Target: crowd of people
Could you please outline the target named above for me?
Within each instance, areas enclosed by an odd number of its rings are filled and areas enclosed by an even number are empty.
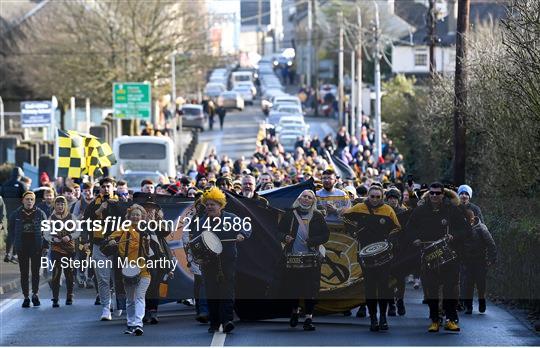
[[[351,137],[343,127],[338,130],[336,137],[298,139],[295,153],[287,153],[271,133],[265,137],[249,160],[242,158],[235,160],[212,153],[200,163],[192,162],[187,171],[174,178],[162,177],[159,182],[144,180],[136,190],[147,196],[135,202],[133,190],[123,181],[108,177],[95,181],[84,179],[58,178],[52,183],[46,175],[41,175],[38,195],[30,189],[20,168],[14,169],[12,178],[2,186],[0,221],[7,219],[7,245],[5,262],[19,262],[24,307],[39,306],[40,259],[44,254],[50,261],[58,261],[63,258],[102,261],[113,260],[117,255],[130,259],[173,259],[166,238],[172,231],[141,232],[137,228],[137,221],[163,219],[163,212],[154,197],[161,195],[194,198],[197,216],[214,219],[235,218],[227,209],[226,190],[265,205],[271,204],[259,193],[313,179],[317,189],[302,192],[280,220],[278,234],[284,246],[282,267],[290,285],[291,311],[290,326],[297,326],[301,310],[306,317],[302,327],[308,331],[315,330],[313,315],[319,288],[323,247],[330,237],[327,223],[344,223],[346,232],[356,239],[363,268],[366,303],[358,309],[357,316],[371,318],[370,331],[389,330],[387,316],[406,315],[404,293],[406,278],[411,274],[422,280],[425,302],[429,306],[430,332],[439,331],[442,315],[446,317],[445,330],[459,331],[458,309],[463,308],[466,314],[472,313],[474,288],[478,293],[480,313],[485,311],[486,271],[496,260],[496,249],[479,207],[471,203],[472,187],[463,184],[455,191],[437,182],[426,185],[418,185],[412,177],[405,174],[402,157],[390,139],[384,136],[382,155],[375,159],[373,155],[373,133],[366,118],[359,137]],[[126,334],[143,335],[143,323],[158,324],[159,293],[163,280],[174,276],[172,268],[149,269],[141,266],[133,275],[113,261],[108,267],[62,268],[60,262],[52,263],[52,307],[60,307],[60,281],[64,273],[67,292],[65,305],[74,303],[74,285],[97,289],[95,304],[103,306],[100,320],[111,320],[113,307],[116,313],[128,312]],[[219,256],[200,264],[188,248],[188,262],[194,275],[194,295],[197,321],[210,324],[209,332],[215,332],[222,325],[224,333],[234,330],[233,314],[236,244],[251,236],[249,228],[236,231],[216,232],[218,238],[228,240]],[[43,220],[106,220],[110,216],[132,221],[128,230],[106,229],[79,232],[66,230],[56,234],[44,233],[40,227]],[[356,178],[340,178],[326,155],[327,151],[339,157],[353,169]],[[422,256],[422,250],[435,245],[449,258],[434,268]],[[370,247],[387,251],[389,244],[394,257],[370,264]],[[196,225],[185,243],[206,236],[204,228]],[[306,269],[290,266],[291,257],[314,264]],[[398,259],[412,266],[399,273],[391,268]],[[389,285],[390,276],[397,280],[394,286]],[[116,304],[113,306],[111,294],[115,294]],[[304,299],[302,309],[298,299]],[[29,279],[31,273],[31,297]]]

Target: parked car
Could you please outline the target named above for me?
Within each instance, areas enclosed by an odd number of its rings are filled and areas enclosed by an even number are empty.
[[[238,92],[234,91],[228,91],[221,93],[221,94],[218,99],[218,105],[225,107],[223,108],[232,109],[238,109],[239,111],[243,111],[244,107],[244,100],[240,94]]]
[[[249,85],[238,85],[232,90],[240,94],[244,100],[245,104],[252,105],[253,105],[253,94],[251,89]]]
[[[303,113],[302,108],[297,105],[293,103],[281,103],[283,104],[278,104],[276,108],[274,109],[277,111],[294,115],[303,115]]]
[[[309,125],[306,124],[302,116],[282,116],[279,121],[276,127],[276,133],[293,132],[305,136],[309,134]]]
[[[182,119],[182,123],[183,127],[190,127],[197,128],[203,131],[205,123],[206,123],[207,117],[204,112],[202,105],[192,104],[184,104],[181,109],[183,114]]]

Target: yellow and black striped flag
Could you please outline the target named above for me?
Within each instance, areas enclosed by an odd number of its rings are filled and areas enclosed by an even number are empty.
[[[58,130],[57,137],[57,147],[56,176],[76,178],[80,178],[84,175],[97,176],[104,174],[100,168],[109,167],[116,163],[115,157],[111,148],[106,142],[102,142],[95,136],[70,130],[66,131],[62,130]]]

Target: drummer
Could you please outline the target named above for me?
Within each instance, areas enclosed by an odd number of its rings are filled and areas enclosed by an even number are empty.
[[[323,214],[316,209],[316,205],[317,199],[314,192],[310,190],[305,190],[299,196],[292,205],[292,210],[287,211],[277,227],[281,234],[281,239],[285,244],[284,250],[286,254],[319,253],[319,247],[328,241],[329,237],[329,230]],[[288,298],[292,298],[292,312],[290,320],[290,326],[293,327],[297,326],[299,317],[299,298],[304,298],[306,318],[303,325],[304,330],[309,331],[315,330],[312,317],[320,285],[321,268],[320,264],[314,268],[285,269],[285,283],[287,287]]]
[[[415,237],[414,244],[418,246],[424,246],[428,243],[447,237],[451,247],[455,249],[459,247],[467,230],[467,222],[462,211],[448,199],[444,199],[444,186],[438,182],[433,182],[429,188],[429,198],[424,204],[417,207],[412,213],[407,228]],[[443,308],[447,319],[444,329],[450,331],[460,331],[458,324],[457,304],[458,300],[459,267],[457,259],[446,264],[437,272],[429,273],[424,271],[422,275],[422,283],[426,291],[426,298],[429,306],[431,323],[428,329],[429,332],[439,332],[439,288],[442,284]]]
[[[357,236],[360,250],[370,244],[383,241],[388,240],[391,235],[400,231],[401,227],[394,211],[391,207],[383,202],[384,195],[382,186],[375,184],[368,189],[368,198],[364,203],[360,203],[345,211],[343,215],[346,221],[351,221],[353,225],[346,223],[346,229]],[[388,324],[386,315],[389,301],[393,297],[392,292],[389,286],[390,264],[386,264],[375,268],[363,269],[365,288],[366,301],[371,321],[370,331],[388,330]],[[377,303],[379,307],[379,319],[377,316]]]
[[[233,222],[242,219],[237,216],[224,210],[226,203],[226,196],[219,188],[213,187],[203,193],[200,202],[204,207],[204,213],[199,218],[199,223],[192,222],[190,226],[193,238],[197,238],[202,232],[209,230],[208,223],[211,230],[222,240],[223,248],[222,253],[216,258],[201,266],[202,275],[206,291],[209,313],[210,324],[209,333],[215,333],[223,324],[223,333],[229,333],[234,329],[233,316],[233,306],[236,262],[237,256],[236,242],[242,242],[251,235],[251,229],[244,229],[244,224],[240,223],[240,227]]]

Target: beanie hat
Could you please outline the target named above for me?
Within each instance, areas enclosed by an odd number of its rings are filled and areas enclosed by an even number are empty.
[[[389,197],[393,197],[398,199],[399,201],[401,198],[401,193],[398,189],[393,187],[394,188],[390,188],[385,194],[385,196],[388,200]]]
[[[216,187],[212,187],[211,189],[204,192],[202,198],[202,203],[205,204],[208,200],[212,200],[216,202],[222,206],[220,207],[224,207],[226,204],[226,197],[224,193],[218,188]]]
[[[469,196],[469,198],[472,198],[472,194],[473,192],[471,187],[467,185],[460,185],[458,189],[458,195],[460,195],[462,193],[467,193]]]

